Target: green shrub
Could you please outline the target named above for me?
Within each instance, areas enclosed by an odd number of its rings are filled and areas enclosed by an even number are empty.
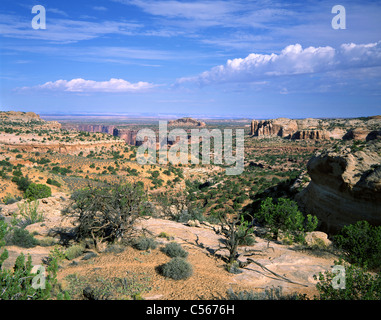
[[[227,292],[227,299],[230,300],[297,300],[299,296],[297,293],[289,294],[283,294],[282,287],[272,287],[270,288],[265,288],[265,290],[260,292],[248,291],[244,291],[234,292],[231,288]]]
[[[297,203],[292,200],[284,198],[279,198],[274,203],[272,198],[268,196],[261,204],[259,211],[254,216],[258,222],[270,229],[270,234],[274,239],[278,239],[278,235],[281,233],[285,238],[289,238],[298,242],[304,242],[304,233],[315,230],[317,226],[318,222],[316,217],[309,215],[306,217],[299,211]]]
[[[44,238],[39,240],[39,245],[45,247],[49,247],[57,244],[58,241],[55,238],[51,237],[44,237]]]
[[[177,257],[185,258],[188,256],[188,252],[187,251],[183,249],[181,245],[175,242],[170,242],[172,243],[168,243],[163,249],[162,247],[162,251],[170,257],[172,258]]]
[[[61,184],[57,181],[53,179],[49,178],[48,178],[46,182],[48,184],[53,185],[59,187],[61,187]]]
[[[13,228],[7,233],[5,237],[6,245],[15,245],[24,248],[31,248],[37,246],[39,243],[37,239],[25,229],[16,227],[14,228]]]
[[[19,226],[24,227],[31,224],[44,221],[44,218],[43,213],[39,213],[38,210],[39,202],[37,201],[25,201],[24,203],[20,204],[18,204],[19,212],[19,213],[23,219],[24,220],[18,220],[16,215],[14,217],[15,220]]]
[[[161,232],[158,236],[160,238],[165,238],[168,240],[174,239],[172,238],[174,237],[165,232]]]
[[[45,288],[33,288],[32,283],[33,279],[36,275],[32,273],[32,263],[30,254],[26,262],[23,252],[16,259],[13,271],[9,270],[0,270],[0,286],[3,290],[0,290],[0,300],[44,300],[50,298],[52,286],[56,280],[52,274],[49,274],[47,279],[45,281]]]
[[[122,245],[116,244],[111,244],[110,246],[109,244],[105,250],[105,252],[110,253],[120,253],[124,251],[125,249],[126,248]]]
[[[18,196],[15,196],[15,197],[9,194],[7,194],[3,199],[4,204],[8,205],[11,204],[12,204],[21,200],[22,198]]]
[[[11,180],[17,183],[18,189],[24,192],[27,190],[31,183],[31,181],[27,178],[29,177],[19,177],[21,178],[15,177],[17,179],[13,179]]]
[[[163,265],[159,268],[160,272],[163,276],[171,278],[175,280],[187,279],[188,278],[193,274],[193,269],[190,263],[185,260],[184,259],[179,257],[176,257],[172,259],[167,263]]]
[[[25,255],[21,253],[16,259],[13,270],[6,270],[2,269],[3,262],[8,258],[8,254],[7,250],[2,248],[5,243],[4,239],[9,231],[8,225],[3,221],[0,220],[0,252],[2,252],[0,255],[0,300],[45,300],[51,298],[53,294],[58,299],[64,298],[69,299],[67,293],[63,294],[58,287],[56,278],[58,269],[58,265],[56,259],[51,259],[46,269],[45,287],[40,287],[36,288],[33,284],[34,278],[37,275],[31,272],[33,268],[30,254],[26,262]],[[24,231],[24,229],[19,229]]]
[[[68,260],[72,260],[82,255],[84,251],[84,249],[83,245],[77,244],[79,245],[73,245],[66,249],[65,252],[65,256]]]
[[[28,187],[26,191],[25,190],[25,195],[27,199],[34,200],[50,197],[52,193],[51,192],[51,188],[48,186],[41,184],[31,183]]]
[[[156,249],[157,245],[157,243],[153,238],[141,237],[137,239],[136,239],[133,244],[133,247],[139,250],[143,250]]]
[[[315,299],[324,300],[381,300],[381,274],[373,275],[367,272],[363,269],[353,265],[351,265],[345,268],[345,284],[344,288],[334,288],[332,284],[333,278],[337,275],[332,272],[319,273],[319,276],[314,278],[320,281],[315,285],[320,295],[314,297]]]
[[[5,220],[0,220],[0,249],[2,249],[2,248],[6,243],[4,239],[8,231],[8,225],[3,221]],[[6,249],[4,249],[0,251],[1,252],[0,257],[0,270],[2,266],[2,264],[8,257],[8,253]]]
[[[367,267],[371,269],[381,268],[381,226],[376,227],[371,225],[366,221],[358,221],[357,223],[343,227],[339,234],[333,237],[334,243],[344,252],[344,256],[347,261],[362,267]]]

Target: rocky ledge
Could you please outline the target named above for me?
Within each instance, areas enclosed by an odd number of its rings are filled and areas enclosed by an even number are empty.
[[[307,166],[308,173],[311,178],[311,182],[297,197],[299,204],[303,207],[306,212],[316,215],[322,223],[322,229],[330,233],[335,233],[345,225],[354,223],[360,220],[366,220],[375,225],[381,225],[381,141],[375,140],[356,148],[346,146],[334,147],[319,153],[310,159]]]

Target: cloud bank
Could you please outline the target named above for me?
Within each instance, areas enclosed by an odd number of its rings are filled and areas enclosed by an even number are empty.
[[[115,79],[113,78],[108,81],[101,81],[87,80],[80,78],[69,80],[59,80],[52,82],[47,82],[41,85],[36,86],[32,87],[24,87],[20,89],[25,90],[34,89],[36,90],[66,92],[81,93],[93,93],[97,92],[110,93],[128,93],[139,92],[154,88],[157,86],[151,83],[145,82],[140,81],[136,83],[131,83],[125,80],[121,79]]]
[[[381,40],[380,42],[365,44],[343,44],[337,49],[328,46],[324,47],[311,47],[303,48],[300,44],[290,45],[285,48],[278,54],[261,54],[251,53],[245,58],[229,59],[225,65],[220,65],[193,77],[186,77],[178,79],[176,83],[180,84],[189,82],[201,85],[206,85],[219,83],[240,82],[251,82],[274,77],[342,71],[350,69],[369,68],[381,66]]]

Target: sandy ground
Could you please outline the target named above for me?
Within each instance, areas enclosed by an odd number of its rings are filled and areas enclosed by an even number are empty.
[[[224,262],[218,257],[210,253],[214,249],[218,248],[221,238],[210,229],[191,227],[171,221],[158,219],[149,219],[141,224],[155,235],[165,232],[170,235],[189,252],[187,259],[193,267],[193,274],[188,280],[174,280],[164,277],[157,272],[157,267],[171,259],[159,250],[168,240],[161,238],[156,238],[159,243],[158,248],[148,252],[144,252],[128,247],[121,253],[104,253],[88,261],[77,260],[79,265],[65,267],[59,273],[59,279],[65,283],[64,278],[71,274],[86,277],[124,277],[127,273],[142,274],[150,279],[149,282],[152,289],[142,295],[146,299],[172,300],[219,299],[225,296],[229,288],[236,292],[245,290],[260,291],[270,287],[282,287],[284,293],[305,293],[312,297],[316,291],[313,275],[328,269],[333,265],[333,258],[317,257],[293,250],[288,246],[272,243],[269,248],[266,241],[257,238],[257,243],[253,246],[244,248],[240,250],[257,250],[256,255],[249,257],[261,265],[252,262],[239,274],[233,274],[226,271]]]

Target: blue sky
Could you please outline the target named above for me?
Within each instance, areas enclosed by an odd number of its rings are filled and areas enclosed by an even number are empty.
[[[0,110],[33,111],[39,113],[74,113],[183,114],[201,116],[248,117],[257,119],[283,117],[299,118],[308,117],[351,117],[381,114],[381,1],[278,1],[268,0],[254,1],[234,0],[187,1],[173,0],[104,0],[30,1],[2,0],[0,6]],[[31,23],[34,16],[31,11],[33,5],[42,5],[46,10],[46,29],[33,30]],[[333,29],[331,23],[335,15],[331,11],[336,4],[344,5],[346,16],[346,29]]]

